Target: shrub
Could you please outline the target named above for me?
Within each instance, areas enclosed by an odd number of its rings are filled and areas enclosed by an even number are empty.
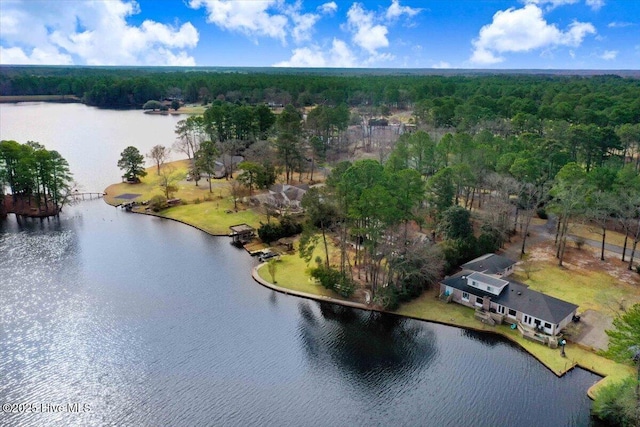
[[[379,289],[375,298],[375,302],[380,305],[386,310],[394,310],[399,307],[400,299],[400,294],[397,289],[392,286],[387,286]]]
[[[537,213],[538,218],[543,219],[548,219],[548,215],[545,209],[541,207],[536,210],[536,215]]]
[[[149,202],[149,207],[152,211],[157,212],[167,208],[168,206],[167,202],[167,198],[161,195],[157,195],[153,197],[152,197]]]
[[[638,381],[633,378],[628,378],[627,380],[609,385],[604,387],[599,391],[593,404],[592,411],[593,415],[611,425],[629,427],[635,426],[636,417],[635,410],[637,403],[635,393],[635,387]]]
[[[457,269],[462,264],[476,257],[478,253],[477,250],[477,240],[473,235],[468,238],[463,240],[459,239],[455,240],[445,240],[439,244],[445,259],[445,272],[450,273]]]
[[[258,230],[258,235],[262,241],[268,244],[281,238],[293,236],[302,232],[302,225],[295,222],[289,217],[286,216],[281,219],[279,224],[273,224],[269,223],[261,225]]]
[[[355,289],[355,283],[345,274],[336,269],[322,265],[311,269],[310,276],[319,281],[323,287],[330,289],[345,297],[350,297],[353,293]]]

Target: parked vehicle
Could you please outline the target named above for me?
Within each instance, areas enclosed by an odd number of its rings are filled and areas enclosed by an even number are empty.
[[[280,254],[269,249],[265,249],[267,250],[262,251],[258,258],[260,262],[265,262],[271,259],[278,259],[280,258]]]

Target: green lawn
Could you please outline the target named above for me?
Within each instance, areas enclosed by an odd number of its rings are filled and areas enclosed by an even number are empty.
[[[583,237],[584,238],[594,240],[598,242],[602,242],[602,234],[599,233],[600,230],[595,227],[582,224],[570,224],[570,234]],[[615,231],[607,230],[605,243],[623,247],[625,238],[624,234]],[[627,242],[627,246],[629,246],[632,242]]]
[[[230,181],[222,180],[213,180],[212,185],[212,192],[209,191],[209,186],[205,179],[201,180],[198,187],[193,181],[185,181],[189,166],[188,159],[168,163],[164,165],[172,170],[171,174],[176,176],[178,180],[176,184],[178,188],[173,197],[181,199],[184,204],[161,211],[156,215],[181,221],[197,227],[209,233],[217,235],[227,235],[229,231],[229,226],[241,223],[246,223],[254,227],[259,227],[262,217],[257,213],[238,204],[238,209],[236,213],[230,193]],[[116,205],[124,201],[115,197],[121,194],[130,193],[141,194],[136,200],[141,201],[150,199],[156,195],[163,195],[163,190],[159,185],[160,179],[155,166],[146,169],[147,175],[141,179],[141,183],[135,184],[120,183],[109,186],[106,190],[105,202]]]
[[[283,255],[277,263],[277,267],[275,279],[278,286],[289,289],[307,293],[340,299],[344,299],[338,294],[319,285],[309,276],[308,272],[309,266],[314,267],[316,257],[324,258],[324,251],[320,244],[314,251],[311,262],[308,266],[305,260],[301,258],[297,253],[289,255],[290,254]],[[261,278],[269,282],[273,282],[267,268],[261,267],[258,272]],[[330,252],[338,250],[331,245]]]
[[[237,212],[232,211],[233,207],[233,203],[229,200],[224,199],[219,201],[204,202],[197,204],[182,205],[170,208],[160,212],[160,216],[181,221],[197,227],[209,233],[217,235],[229,235],[229,226],[241,223],[246,223],[256,228],[259,227],[260,217],[257,213],[252,210],[240,210]],[[231,214],[226,212],[232,210]]]
[[[573,267],[567,268],[558,267],[554,261],[540,261],[535,263],[535,267],[528,279],[524,273],[518,272],[512,278],[528,285],[533,289],[544,293],[573,303],[579,306],[581,311],[591,309],[612,315],[612,310],[619,310],[620,301],[624,300],[626,307],[640,302],[640,287],[617,279],[605,272],[599,270],[595,271],[584,268]]]

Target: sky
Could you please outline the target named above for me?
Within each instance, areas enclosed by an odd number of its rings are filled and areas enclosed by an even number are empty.
[[[0,0],[0,64],[171,66],[397,68],[516,69],[586,69],[603,70],[640,69],[640,0],[380,0],[376,1],[238,0]]]

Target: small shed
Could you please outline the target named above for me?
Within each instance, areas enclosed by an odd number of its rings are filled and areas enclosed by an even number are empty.
[[[255,229],[245,223],[234,225],[229,227],[231,231],[229,236],[233,238],[232,243],[234,244],[243,244],[247,242],[251,241],[255,234]]]

